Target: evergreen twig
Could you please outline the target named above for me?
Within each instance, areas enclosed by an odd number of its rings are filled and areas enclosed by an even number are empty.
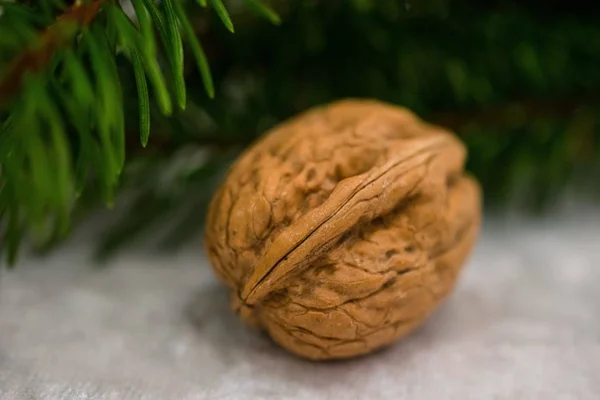
[[[178,108],[186,108],[187,92],[184,70],[183,40],[188,41],[209,98],[214,96],[214,88],[207,58],[184,8],[185,0],[132,0],[133,14],[128,16],[118,0],[41,0],[34,2],[15,2],[11,0],[0,0],[0,250],[10,263],[14,263],[21,238],[32,239],[34,246],[43,248],[64,238],[70,226],[72,212],[79,197],[85,195],[89,180],[95,183],[90,190],[110,207],[122,178],[126,155],[127,81],[124,77],[123,60],[129,61],[137,91],[139,131],[137,138],[144,147],[149,139],[152,121],[149,86],[162,117],[169,117],[173,110],[172,93]],[[212,0],[217,12],[230,30],[233,24],[223,2]],[[162,43],[162,54],[158,54],[155,30]],[[166,56],[166,69],[160,56]]]
[[[39,34],[34,46],[24,50],[12,63],[8,68],[8,72],[0,80],[0,104],[5,103],[21,89],[23,79],[28,73],[41,71],[48,65],[57,50],[74,38],[81,28],[88,25],[94,20],[105,3],[113,0],[92,0],[88,2],[76,2],[55,20],[53,24]]]

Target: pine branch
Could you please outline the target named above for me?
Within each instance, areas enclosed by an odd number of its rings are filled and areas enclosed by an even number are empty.
[[[110,207],[120,184],[126,156],[126,99],[132,98],[123,91],[128,82],[122,78],[126,67],[133,71],[138,96],[139,140],[144,147],[150,135],[151,109],[150,98],[154,98],[160,115],[169,117],[173,109],[170,89],[174,89],[175,104],[182,110],[186,107],[187,90],[184,74],[184,39],[189,44],[208,95],[213,98],[214,88],[207,58],[184,9],[184,0],[132,0],[134,16],[128,15],[117,0],[69,0],[41,0],[29,3],[0,0],[0,164],[0,250],[12,266],[16,258],[21,239],[27,237],[38,248],[65,238],[68,233],[75,204],[84,191],[90,190]],[[219,14],[223,19],[228,13],[219,0]],[[163,49],[156,47],[155,29],[159,34]],[[159,49],[167,64],[162,64]]]
[[[13,96],[20,91],[24,77],[29,73],[42,71],[49,63],[56,52],[78,34],[81,28],[89,25],[99,13],[103,4],[113,0],[92,0],[88,3],[76,2],[61,15],[56,20],[52,25],[40,33],[34,47],[25,50],[11,63],[6,74],[0,81],[0,105],[6,102]]]

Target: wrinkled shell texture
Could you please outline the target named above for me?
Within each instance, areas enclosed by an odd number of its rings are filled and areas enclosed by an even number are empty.
[[[367,353],[391,343],[420,325],[450,292],[477,236],[481,214],[480,193],[478,184],[463,172],[466,150],[453,134],[424,122],[406,109],[370,100],[344,100],[308,111],[274,128],[242,155],[232,167],[210,206],[206,230],[206,251],[217,274],[232,290],[233,308],[245,321],[265,329],[276,342],[293,353],[309,359],[328,359],[345,358]]]

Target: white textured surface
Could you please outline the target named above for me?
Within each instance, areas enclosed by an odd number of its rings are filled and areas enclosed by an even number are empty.
[[[513,400],[558,399],[597,400],[600,396],[600,209],[565,211],[541,222],[488,217],[481,240],[454,295],[421,330],[385,351],[354,361],[316,364],[296,359],[274,346],[267,338],[245,328],[229,310],[226,292],[215,280],[199,248],[167,257],[140,251],[120,255],[108,269],[94,269],[89,260],[89,248],[83,239],[44,259],[29,259],[14,272],[3,274],[0,280],[0,399],[177,399],[380,399]]]

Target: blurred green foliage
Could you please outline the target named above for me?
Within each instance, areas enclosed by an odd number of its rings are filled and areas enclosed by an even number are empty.
[[[273,124],[311,106],[343,97],[372,97],[408,107],[426,119],[457,131],[470,146],[470,167],[485,186],[488,203],[505,202],[519,192],[527,204],[538,208],[551,202],[576,166],[597,161],[598,147],[593,145],[598,136],[597,122],[600,81],[600,26],[597,22],[600,13],[583,10],[577,16],[552,9],[540,14],[538,8],[521,4],[514,7],[488,6],[477,9],[453,6],[447,14],[427,12],[412,14],[401,7],[401,1],[381,1],[367,11],[358,11],[352,2],[336,1],[324,3],[297,2],[283,14],[284,22],[280,28],[252,23],[235,38],[209,31],[204,39],[215,49],[211,61],[221,95],[213,103],[197,98],[198,105],[210,112],[217,124],[208,130],[243,143]],[[188,81],[193,84],[193,74]]]
[[[408,107],[427,120],[450,128],[461,136],[470,149],[468,169],[482,181],[488,206],[515,205],[545,211],[569,183],[589,191],[597,191],[600,154],[598,122],[600,79],[600,6],[579,2],[504,1],[390,0],[225,1],[206,1],[213,9],[208,12],[193,1],[182,10],[175,1],[175,15],[186,16],[181,35],[185,36],[183,66],[173,51],[174,30],[164,29],[162,49],[156,59],[168,79],[164,80],[168,96],[151,86],[145,91],[127,53],[115,52],[123,104],[126,159],[124,174],[118,177],[121,193],[116,202],[124,216],[108,232],[100,250],[105,256],[145,232],[160,238],[171,249],[201,235],[202,222],[211,193],[231,160],[261,133],[283,120],[310,107],[345,97],[370,97]],[[77,213],[100,206],[102,174],[92,173],[77,205]],[[165,114],[165,102],[172,98],[181,105],[184,94],[186,106]],[[183,71],[187,92],[182,89],[174,69]],[[23,28],[19,35],[25,43],[32,33]],[[9,57],[0,52],[0,74]],[[52,20],[41,17],[35,22],[43,26]],[[0,33],[16,24],[3,25],[0,16]],[[96,172],[104,170],[101,157]],[[209,95],[214,84],[214,100]]]

